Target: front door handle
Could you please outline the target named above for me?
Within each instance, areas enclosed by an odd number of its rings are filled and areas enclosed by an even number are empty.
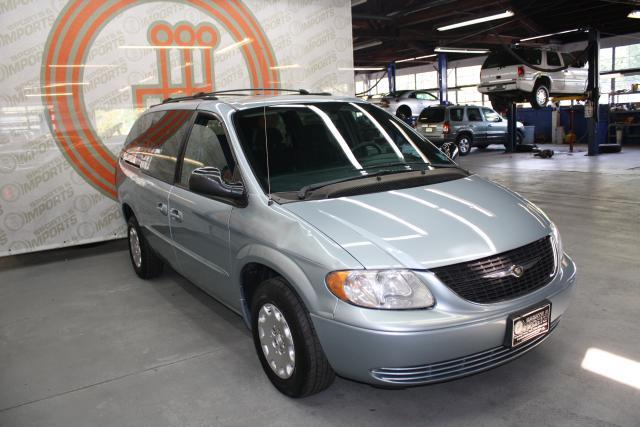
[[[182,222],[183,218],[183,216],[182,212],[177,209],[171,209],[169,212],[169,217],[177,222]]]
[[[168,212],[168,208],[166,204],[161,202],[158,202],[157,204],[157,208],[162,214],[166,216]]]

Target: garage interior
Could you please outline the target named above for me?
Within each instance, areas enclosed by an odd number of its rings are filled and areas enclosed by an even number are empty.
[[[434,52],[437,47],[492,50],[535,36],[526,46],[570,52],[585,50],[589,37],[598,36],[599,79],[581,96],[566,97],[539,110],[519,101],[513,108],[518,120],[533,128],[534,151],[512,152],[500,144],[473,150],[456,160],[461,167],[515,191],[542,208],[561,230],[564,248],[578,266],[577,284],[570,307],[556,330],[544,345],[499,368],[446,383],[391,391],[337,378],[331,389],[304,399],[291,399],[277,392],[261,370],[250,334],[242,319],[169,268],[154,281],[141,281],[131,268],[126,240],[121,240],[0,257],[0,426],[35,425],[426,425],[559,425],[638,426],[640,421],[640,327],[636,321],[640,299],[640,133],[640,20],[629,17],[640,8],[639,1],[490,1],[482,3],[464,0],[406,1],[352,0],[355,94],[372,102],[391,90],[427,90],[454,104],[492,107],[489,98],[478,91],[480,68],[487,54]],[[512,11],[514,16],[442,32],[436,28],[505,11]],[[615,373],[590,370],[586,362],[590,353],[600,355],[602,364],[623,370]],[[585,118],[585,101],[596,99],[595,118]],[[550,159],[535,154],[538,149],[554,150]],[[621,149],[608,153],[598,147],[613,145]],[[441,66],[446,66],[446,86],[442,86]],[[575,145],[566,144],[569,133],[575,134]]]

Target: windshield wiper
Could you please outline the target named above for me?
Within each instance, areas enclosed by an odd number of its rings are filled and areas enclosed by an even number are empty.
[[[405,162],[387,163],[378,165],[366,166],[367,169],[386,167],[402,166],[407,165],[409,166],[414,165],[418,165],[437,168],[458,168],[458,166],[454,164],[438,164],[421,162],[415,161],[410,162]]]
[[[356,180],[367,178],[376,177],[384,175],[401,173],[410,172],[420,172],[416,170],[381,170],[374,173],[370,173],[366,175],[355,176],[351,177],[315,183],[304,186],[297,192],[297,197],[302,200],[306,198],[307,194],[311,191],[327,186],[335,184],[340,183]]]

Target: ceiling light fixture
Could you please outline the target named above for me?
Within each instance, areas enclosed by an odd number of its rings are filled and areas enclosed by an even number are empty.
[[[636,19],[640,19],[640,10],[633,10],[626,16],[629,18]]]
[[[433,51],[440,53],[459,53],[480,54],[484,54],[489,52],[489,50],[485,49],[462,48],[446,47],[436,47]]]
[[[437,28],[438,31],[445,31],[462,27],[473,25],[480,23],[499,19],[503,19],[508,18],[514,16],[513,12],[509,10],[505,11],[505,12],[484,17],[465,21]]]
[[[338,70],[341,71],[380,71],[384,70],[384,67],[355,67],[351,68],[347,67],[339,67]]]
[[[579,31],[581,29],[570,29],[572,30],[561,31],[559,32],[546,34],[538,36],[531,37],[520,39],[520,42],[528,41],[533,40],[549,37],[551,36],[565,34]]]
[[[430,54],[428,55],[420,56],[411,58],[407,58],[405,59],[394,61],[397,63],[399,63],[413,61],[437,56],[437,54]]]
[[[376,40],[374,41],[368,42],[357,45],[354,45],[353,50],[355,51],[371,47],[374,47],[382,44],[382,41]]]

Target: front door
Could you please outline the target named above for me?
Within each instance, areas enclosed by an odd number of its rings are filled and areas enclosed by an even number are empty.
[[[487,126],[487,144],[501,144],[505,143],[508,130],[508,122],[505,120],[497,113],[493,110],[485,107],[482,110]]]
[[[234,181],[234,162],[230,152],[225,132],[220,120],[213,115],[202,113],[195,120],[185,147],[179,171],[179,177],[170,195],[168,214],[178,262],[178,268],[181,274],[227,305],[237,308],[240,298],[239,289],[233,289],[230,285],[229,219],[233,208],[232,204],[197,194],[189,190],[189,179],[194,169],[204,167],[215,167],[221,171],[223,180],[230,182]]]
[[[473,141],[474,145],[486,144],[487,135],[486,137],[487,129],[486,124],[480,111],[480,108],[476,107],[467,107],[467,120],[468,126],[471,130],[473,134]]]

